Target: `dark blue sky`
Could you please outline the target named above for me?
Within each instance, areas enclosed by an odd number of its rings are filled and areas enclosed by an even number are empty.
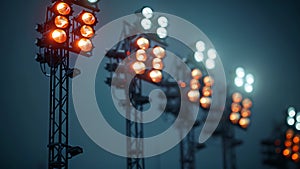
[[[210,38],[221,58],[227,75],[236,67],[240,65],[244,67],[255,75],[256,81],[253,98],[254,102],[252,124],[247,132],[237,130],[237,137],[244,140],[243,146],[237,148],[238,168],[244,169],[261,168],[267,168],[261,165],[260,140],[269,136],[276,121],[283,122],[285,110],[289,105],[293,105],[300,110],[300,91],[299,87],[300,81],[299,53],[300,41],[300,3],[296,0],[288,0],[284,1],[278,0],[230,0],[226,1],[206,0],[191,0],[187,1],[173,0],[153,0],[149,1],[141,0],[101,0],[100,7],[101,11],[98,16],[100,21],[98,27],[122,16],[131,14],[137,9],[145,5],[151,6],[155,11],[173,14],[183,18],[196,25]],[[2,2],[1,40],[2,58],[0,69],[1,74],[0,121],[0,141],[1,151],[0,156],[1,168],[6,169],[35,169],[46,168],[47,161],[48,115],[48,79],[44,77],[40,71],[39,66],[34,60],[36,49],[34,42],[38,35],[34,29],[35,24],[43,21],[48,0],[29,0],[27,1],[6,1]],[[70,161],[70,168],[75,169],[84,168],[125,168],[125,159],[108,153],[101,149],[91,141],[81,128],[71,105],[70,130],[70,143],[83,146],[85,153]],[[197,153],[197,168],[221,168],[221,149],[219,139],[210,139],[207,149]],[[176,147],[163,155],[145,160],[147,168],[179,168],[179,149]],[[108,90],[108,87],[103,85],[103,90]]]

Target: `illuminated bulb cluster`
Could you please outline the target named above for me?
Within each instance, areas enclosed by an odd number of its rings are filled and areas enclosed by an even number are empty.
[[[195,47],[196,45],[196,52],[194,54],[194,58],[196,62],[202,62],[204,63],[206,68],[209,69],[214,69],[215,67],[215,60],[217,56],[217,53],[215,49],[211,48],[207,50],[206,51],[206,46],[204,42],[202,41],[197,41]],[[205,57],[206,56],[208,57]]]
[[[154,17],[153,14],[154,16],[153,10],[149,7],[144,7],[142,10],[142,15],[143,17],[140,23],[143,29],[145,30],[149,30],[153,27],[151,19],[155,18]],[[168,20],[165,16],[161,16],[157,18],[157,20],[158,28],[156,30],[157,36],[162,39],[166,38],[168,34],[167,31],[166,27],[168,26]]]
[[[229,118],[232,124],[234,124],[238,125],[242,128],[246,129],[249,126],[250,122],[251,111],[250,110],[252,106],[252,101],[248,98],[243,99],[242,94],[237,92],[236,92],[232,94],[232,98],[231,111]]]
[[[296,114],[296,109],[293,107],[289,107],[287,113],[287,117],[286,121],[289,126],[294,126],[296,130],[300,131],[300,112],[297,112]]]
[[[138,47],[138,49],[135,54],[136,58],[135,56],[136,61],[132,64],[132,68],[136,74],[144,74],[146,69],[146,64],[144,63],[148,60],[147,51],[150,46],[149,40],[143,37],[141,37],[137,39],[136,43]],[[164,66],[163,61],[164,56],[165,58],[166,52],[165,54],[165,49],[159,46],[155,46],[152,50],[152,53],[153,57],[151,62],[152,70],[150,70],[148,74],[152,81],[153,82],[157,83],[161,81],[162,79],[162,74],[161,70],[162,70]]]
[[[211,103],[212,90],[211,88],[213,84],[213,79],[209,76],[204,77],[203,80],[203,88],[201,85],[200,80],[202,80],[202,72],[198,69],[193,69],[191,73],[192,78],[190,81],[190,89],[187,94],[189,101],[194,102],[198,102],[202,108],[207,109],[210,107]],[[181,86],[185,86],[185,83],[181,82],[180,85]]]
[[[295,162],[299,162],[300,160],[300,153],[299,148],[300,144],[300,136],[299,134],[295,134],[293,130],[292,129],[288,129],[285,134],[284,148],[282,152],[283,156],[286,156],[284,157],[289,158]]]
[[[238,67],[235,72],[236,74],[236,78],[235,76],[234,82],[237,87],[243,87],[245,91],[245,92],[249,93],[253,92],[253,90],[254,76],[252,74],[248,74],[246,75],[244,68],[240,67]]]
[[[93,13],[85,11],[83,11],[77,16],[76,20],[78,23],[79,24],[76,30],[77,39],[75,41],[75,47],[79,48],[81,51],[85,52],[89,52],[93,49],[93,45],[91,41],[91,38],[94,36],[95,32],[94,28],[93,27],[97,22],[95,15]]]
[[[67,3],[62,2],[58,2],[53,4],[52,10],[54,13],[53,21],[54,25],[54,28],[51,33],[51,37],[54,42],[61,44],[66,42],[68,37],[67,32],[68,27],[69,29],[70,23],[69,18],[68,18],[71,13],[72,9],[71,8]]]

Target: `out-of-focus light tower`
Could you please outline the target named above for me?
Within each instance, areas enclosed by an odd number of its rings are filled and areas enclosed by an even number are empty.
[[[90,56],[92,51],[93,46],[91,40],[94,34],[94,30],[93,26],[97,23],[95,13],[99,11],[96,0],[53,0],[51,5],[47,9],[45,22],[37,25],[36,30],[41,34],[41,38],[37,39],[36,44],[39,49],[35,59],[40,63],[41,70],[46,76],[50,78],[49,131],[49,141],[48,148],[49,152],[48,157],[48,169],[68,169],[68,160],[69,159],[83,152],[82,148],[78,146],[69,146],[69,105],[69,78],[72,78],[81,73],[78,69],[69,67],[70,52]],[[74,12],[75,12],[71,6],[76,5],[80,8],[84,8],[84,12],[81,12],[80,15],[76,17],[72,17]]]
[[[284,142],[284,150],[283,148],[282,154],[285,158],[291,160],[296,168],[299,168],[300,164],[300,112],[297,112],[295,108],[293,107],[289,107],[287,110],[286,125],[287,123],[288,128],[285,133]]]
[[[195,43],[195,47],[196,51],[193,55],[193,59],[188,64],[193,67],[191,74],[191,80],[188,82],[186,82],[188,90],[187,93],[187,97],[188,101],[197,104],[204,110],[209,110],[211,103],[212,99],[211,99],[213,91],[212,89],[214,82],[213,77],[209,76],[205,71],[201,71],[201,69],[215,69],[215,60],[217,56],[216,50],[212,48],[207,49],[205,42],[200,40]],[[187,135],[180,143],[180,149],[181,169],[196,169],[195,162],[195,156],[196,152],[206,147],[204,144],[199,144],[195,137],[195,129],[201,125],[201,120],[197,120],[194,126],[191,130]]]
[[[286,135],[286,130],[285,126],[280,123],[275,126],[272,132],[269,137],[261,141],[262,150],[261,152],[263,156],[262,163],[265,165],[267,165],[273,168],[281,169],[284,168],[289,168],[288,165],[288,161],[282,154],[285,148],[284,147],[285,142],[284,141],[286,136],[289,137],[290,137],[290,135]]]
[[[244,68],[238,67],[235,71],[235,75],[234,82],[235,86],[233,89],[230,85],[229,90],[229,97],[227,100],[222,123],[222,136],[223,158],[223,169],[237,169],[236,162],[236,158],[235,147],[242,144],[242,140],[235,139],[234,125],[245,130],[249,127],[250,123],[251,110],[252,106],[251,93],[253,92],[254,76],[251,74],[246,74]],[[231,84],[233,83],[228,83]]]
[[[130,101],[122,102],[125,101],[120,98],[119,102],[123,103],[126,110],[126,133],[128,137],[127,142],[127,151],[128,155],[127,162],[127,169],[145,169],[145,161],[143,157],[143,139],[144,135],[143,124],[143,117],[142,113],[138,113],[135,109],[131,108],[132,105],[141,112],[143,111],[143,106],[149,102],[148,97],[142,95],[142,80],[156,85],[160,84],[163,78],[162,68],[164,67],[163,60],[166,54],[165,49],[166,44],[163,42],[167,35],[166,27],[168,27],[167,20],[165,20],[158,22],[158,26],[163,28],[164,31],[156,31],[157,33],[153,35],[146,32],[152,29],[157,25],[153,24],[153,20],[156,18],[152,9],[146,6],[136,11],[138,18],[138,22],[133,25],[130,23],[124,22],[123,32],[122,33],[121,38],[127,37],[128,34],[134,34],[136,35],[121,40],[114,48],[109,50],[106,55],[109,59],[109,63],[106,64],[106,69],[110,72],[110,76],[105,81],[108,85],[112,85],[125,92],[124,84],[129,78],[129,74],[133,74],[136,76],[132,79],[129,91],[129,95]],[[122,67],[121,62],[130,56],[130,66],[124,67],[123,74],[115,72],[117,66]],[[141,27],[136,26],[138,23]]]

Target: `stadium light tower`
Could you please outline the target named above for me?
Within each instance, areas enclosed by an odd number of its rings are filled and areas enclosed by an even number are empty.
[[[36,30],[41,34],[41,38],[37,39],[36,44],[39,49],[35,59],[40,63],[41,70],[50,80],[49,128],[48,159],[48,169],[68,169],[68,160],[77,155],[82,153],[83,149],[78,146],[69,146],[69,79],[74,77],[80,73],[80,70],[74,68],[70,68],[69,64],[70,52],[90,56],[92,51],[92,43],[90,39],[94,36],[94,24],[96,24],[95,13],[100,11],[99,10],[96,3],[98,1],[76,0],[53,0],[51,5],[47,9],[45,22],[37,25]],[[77,18],[73,16],[74,10],[73,5],[77,5],[79,8],[83,8],[87,11],[86,14],[82,15],[80,25],[78,22]],[[95,22],[92,24],[88,23],[93,20],[93,17]]]
[[[229,86],[228,90],[230,95],[227,99],[226,106],[224,114],[224,118],[222,122],[222,136],[223,158],[223,169],[237,169],[236,162],[236,158],[235,147],[242,144],[242,140],[235,139],[235,132],[233,126],[237,126],[242,129],[246,130],[249,127],[250,123],[251,109],[253,105],[251,98],[253,90],[254,78],[253,74],[246,74],[245,69],[241,67],[237,67],[235,71],[235,76],[233,82],[229,83],[230,84],[234,83],[234,86]]]

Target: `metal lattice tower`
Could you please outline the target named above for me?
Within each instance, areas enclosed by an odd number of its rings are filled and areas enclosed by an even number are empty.
[[[181,169],[195,169],[195,149],[196,147],[194,142],[195,138],[195,133],[193,128],[187,135],[180,143],[180,153]]]
[[[68,169],[68,108],[69,86],[69,78],[67,74],[66,70],[69,70],[69,52],[62,49],[56,50],[49,50],[52,56],[59,58],[59,66],[54,66],[50,68],[50,94],[49,127],[49,146],[48,144],[49,152],[48,161],[49,169],[57,168],[62,169]]]
[[[142,87],[141,79],[134,78],[132,82],[132,84],[130,88],[130,93],[129,93],[131,100],[135,106],[137,110],[130,108],[130,104],[131,103],[127,104],[126,113],[127,118],[126,121],[126,132],[128,137],[127,142],[127,152],[129,156],[127,159],[127,169],[144,169],[145,167],[145,163],[144,158],[140,158],[143,156],[143,150],[144,146],[143,141],[144,134],[143,133],[143,115],[142,113],[143,109],[143,105],[139,103],[134,101],[133,97],[141,97]],[[137,112],[138,109],[141,113]]]

